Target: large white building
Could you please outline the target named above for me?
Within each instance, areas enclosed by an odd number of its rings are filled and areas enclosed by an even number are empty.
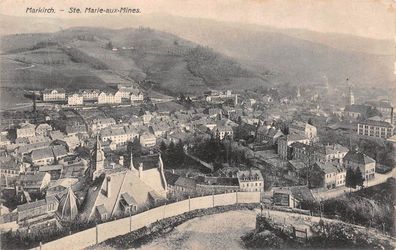
[[[122,94],[118,91],[114,93],[108,92],[101,92],[98,97],[98,104],[120,104],[122,101]]]
[[[246,171],[238,171],[237,176],[239,184],[240,190],[240,191],[245,192],[260,192],[264,191],[264,180],[262,175],[260,171],[258,170],[248,170]]]
[[[36,128],[35,125],[28,123],[22,123],[19,128],[16,129],[17,138],[21,138],[30,137],[36,136],[35,135]]]
[[[390,123],[382,121],[368,120],[364,121],[359,121],[357,127],[357,133],[358,135],[374,137],[386,139],[392,136],[394,128],[393,127]]]
[[[123,127],[119,127],[113,128],[109,127],[101,130],[101,133],[100,131],[102,141],[110,141],[118,146],[120,146],[125,145],[128,141],[132,141],[134,138],[139,136],[138,132],[137,131],[134,127],[130,126],[127,126]]]
[[[60,88],[58,89],[45,89],[42,93],[42,97],[44,102],[62,101],[65,101],[66,99],[66,94],[64,89]]]

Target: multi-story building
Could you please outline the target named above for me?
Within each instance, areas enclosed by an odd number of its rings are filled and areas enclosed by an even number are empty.
[[[135,102],[139,102],[143,101],[144,97],[143,93],[141,91],[134,89],[134,90],[130,92],[129,98],[132,104],[133,103]]]
[[[120,91],[118,91],[114,93],[112,92],[101,92],[98,97],[98,104],[120,104],[122,101],[122,99]]]
[[[45,89],[42,93],[42,98],[44,102],[52,102],[65,101],[66,99],[66,93],[64,89],[60,88],[58,89]]]
[[[299,142],[305,144],[305,145],[309,145],[310,141],[311,140],[304,135],[299,134],[301,133],[292,133],[284,136],[280,136],[278,140],[278,153],[281,159],[286,160],[290,160],[292,157],[292,150],[290,146],[292,144],[295,142]]]
[[[350,150],[345,156],[343,160],[344,167],[347,168],[355,169],[359,167],[361,172],[366,181],[373,179],[375,176],[376,161],[370,157],[366,155],[361,152],[354,150]]]
[[[85,101],[97,101],[98,99],[98,97],[101,92],[99,90],[93,89],[83,89],[85,90],[80,90],[80,92],[78,93],[82,94],[84,102]]]
[[[142,146],[147,147],[152,147],[156,145],[156,138],[154,134],[148,133],[143,133],[140,137],[140,142]]]
[[[330,145],[308,145],[303,143],[297,142],[293,142],[290,146],[292,150],[292,158],[301,160],[306,162],[308,159],[311,163],[318,162],[324,163],[329,162],[335,162],[342,163],[342,160],[349,150],[349,149],[338,144]]]
[[[26,122],[27,123],[24,123],[20,124],[19,128],[16,129],[17,138],[25,138],[35,136],[35,129],[36,129],[35,125],[31,124]]]
[[[233,130],[231,126],[216,126],[213,130],[215,138],[216,137],[217,137],[221,140],[223,140],[225,138],[233,138]]]
[[[363,105],[353,104],[351,105],[347,105],[344,110],[344,116],[354,119],[363,118],[367,118],[370,116],[369,113],[371,109],[371,107],[367,105]]]
[[[240,191],[245,192],[263,192],[264,190],[264,180],[262,175],[260,171],[258,170],[254,170],[250,169],[252,170],[242,171],[238,171],[237,176],[240,188]]]
[[[292,121],[294,122],[290,124],[289,129],[290,133],[302,133],[309,139],[315,141],[317,138],[317,128],[314,126],[304,122],[298,121]]]
[[[311,179],[311,184],[317,182],[315,183],[319,183],[323,186],[315,186],[318,187],[324,187],[328,189],[332,189],[340,186],[344,186],[345,184],[346,172],[345,168],[340,165],[339,163],[332,162],[320,163],[322,162],[317,162],[312,166],[314,166],[312,170],[313,172],[317,172],[319,174],[317,175],[311,174],[311,178],[320,178],[322,180],[313,180]]]
[[[84,99],[83,95],[82,94],[74,93],[76,94],[69,95],[68,98],[68,105],[75,106],[79,105],[83,105]]]
[[[90,123],[89,121],[89,126],[92,133],[94,133],[101,130],[111,126],[116,125],[116,120],[115,122],[114,118],[96,118],[98,119],[93,119]]]
[[[124,127],[116,127],[114,128],[110,127],[102,129],[100,133],[102,141],[110,141],[118,146],[126,145],[127,141],[132,141],[134,138],[139,136],[138,132],[137,131],[134,127],[126,126]]]
[[[368,120],[364,120],[366,121],[359,121],[357,125],[357,133],[358,135],[374,137],[386,139],[392,136],[394,132],[394,128],[393,127],[390,123],[382,121]]]
[[[41,192],[46,188],[47,188],[49,184],[51,179],[51,175],[49,173],[43,172],[33,172],[35,173],[30,173],[23,175],[20,176],[19,180],[19,184],[18,186],[24,190],[30,193],[37,193]]]

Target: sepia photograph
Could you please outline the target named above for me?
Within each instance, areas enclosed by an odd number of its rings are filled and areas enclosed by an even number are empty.
[[[69,250],[148,249],[152,250],[271,249],[396,249],[396,124],[394,114],[396,99],[396,0],[36,0],[0,0],[0,249]]]

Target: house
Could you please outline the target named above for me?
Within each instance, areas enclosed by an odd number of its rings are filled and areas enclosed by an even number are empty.
[[[73,186],[74,184],[75,186],[78,181],[78,179],[76,178],[61,178],[63,179],[51,180],[46,191],[46,197],[51,196],[58,195],[56,196],[61,197],[64,195],[63,194],[67,193],[68,188]]]
[[[228,138],[232,139],[233,137],[233,130],[231,126],[226,126],[228,125],[223,126],[219,125],[221,126],[217,126],[213,129],[214,135],[214,136],[220,139],[221,140],[225,139],[223,138]]]
[[[372,102],[367,102],[366,104],[379,111],[382,115],[382,117],[386,118],[392,125],[393,123],[393,111],[394,109],[391,102],[387,101],[370,101]]]
[[[55,217],[55,213],[57,210],[59,205],[58,200],[54,197],[49,197],[45,199],[27,203],[17,206],[17,215],[18,231],[23,234],[26,234],[34,232],[39,232],[48,234],[58,229],[59,228],[59,224]]]
[[[285,160],[289,159],[289,161],[292,157],[292,150],[290,146],[291,144],[295,142],[299,142],[308,145],[310,142],[309,138],[308,138],[300,133],[291,133],[289,134],[284,136],[280,136],[278,139],[278,153],[281,159]]]
[[[67,124],[66,127],[65,131],[68,136],[70,136],[82,134],[87,134],[87,130],[85,124],[81,123],[75,123],[73,124]]]
[[[68,155],[68,152],[66,148],[62,145],[56,145],[52,146],[52,149],[55,161],[58,161],[62,159]]]
[[[343,160],[343,163],[345,168],[350,168],[354,170],[359,167],[363,177],[367,181],[375,178],[375,175],[376,161],[370,157],[359,151],[355,150],[350,150],[345,156]]]
[[[80,94],[83,96],[83,101],[97,101],[100,94],[101,93],[100,90],[92,89],[83,89],[85,90],[80,90],[79,93]]]
[[[240,191],[247,192],[263,192],[264,190],[264,180],[262,175],[260,171],[251,169],[252,170],[242,171],[238,171],[237,176],[240,188]]]
[[[366,119],[372,116],[374,116],[371,111],[373,110],[371,106],[365,105],[354,104],[352,105],[347,105],[344,109],[344,116],[345,116],[352,119],[357,119],[359,118]]]
[[[171,172],[165,172],[165,177],[167,182],[168,188],[168,192],[172,193],[173,195],[188,194],[193,194],[196,192],[197,188],[197,184],[195,180],[194,179],[183,176],[178,175]]]
[[[20,124],[19,128],[16,129],[17,138],[20,138],[31,137],[35,136],[36,126],[27,122],[25,123]]]
[[[284,135],[282,131],[279,129],[274,128],[276,127],[269,127],[269,128],[265,126],[261,126],[257,129],[257,133],[256,140],[259,142],[265,142],[270,144],[271,145],[276,145],[279,137],[283,136]]]
[[[50,131],[52,131],[52,127],[48,124],[47,123],[43,123],[36,126],[38,127],[35,128],[35,132],[36,136],[47,136]]]
[[[155,135],[146,132],[142,134],[139,139],[142,146],[145,147],[152,147],[156,145],[156,139]]]
[[[379,138],[386,139],[390,137],[394,134],[394,128],[390,123],[383,121],[370,120],[367,120],[363,121],[358,121],[357,126],[357,134],[362,136],[366,136]]]
[[[43,91],[42,92],[42,98],[44,102],[54,102],[65,101],[66,99],[66,93],[64,89],[60,88],[56,89],[46,89]]]
[[[144,100],[144,98],[143,93],[135,89],[134,90],[130,92],[129,98],[131,102],[131,103],[140,102]]]
[[[73,106],[83,105],[84,101],[84,98],[82,94],[75,93],[73,94],[68,96],[68,105]]]
[[[110,127],[114,125],[116,125],[116,120],[115,122],[114,118],[95,118],[97,119],[93,119],[90,123],[89,121],[89,125],[88,125],[92,133],[94,133],[108,127]]]
[[[107,91],[109,92],[101,92],[98,97],[98,104],[119,104],[122,102],[121,93],[120,91],[115,92],[111,92]]]
[[[31,162],[35,165],[40,166],[53,164],[55,160],[53,152],[51,147],[45,147],[47,148],[43,148],[32,150],[31,157]]]
[[[9,178],[10,177],[14,177],[19,176],[20,173],[22,169],[21,163],[19,163],[17,159],[9,155],[5,155],[7,156],[0,156],[0,176]]]
[[[39,193],[46,189],[50,182],[50,178],[51,178],[50,174],[45,172],[34,172],[32,173],[28,173],[24,175],[20,175],[19,182],[19,187],[26,191],[30,193]]]
[[[132,141],[135,137],[138,137],[138,132],[136,128],[132,126],[126,126],[124,127],[109,127],[105,128],[100,131],[101,138],[103,142],[107,141],[111,141],[113,143],[117,146],[122,146],[126,145],[128,141]]]
[[[317,140],[317,128],[314,126],[310,124],[304,122],[298,121],[293,121],[289,126],[289,133],[302,133],[309,139],[313,141]]]
[[[318,187],[323,187],[329,189],[333,189],[340,186],[345,186],[346,171],[344,167],[343,167],[338,163],[332,162],[328,162],[322,163],[317,161],[313,166],[312,171],[310,176],[311,180],[310,179],[311,186]]]

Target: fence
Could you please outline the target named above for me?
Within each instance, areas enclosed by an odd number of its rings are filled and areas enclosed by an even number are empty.
[[[261,199],[261,192],[236,192],[234,193],[229,193],[193,198],[157,207],[136,215],[113,221],[97,225],[96,228],[91,228],[42,245],[35,249],[55,249],[59,250],[64,249],[82,249],[101,242],[119,235],[123,235],[127,233],[138,229],[148,225],[158,220],[182,214],[193,210],[209,208],[217,206],[222,206],[240,203],[259,203]]]

